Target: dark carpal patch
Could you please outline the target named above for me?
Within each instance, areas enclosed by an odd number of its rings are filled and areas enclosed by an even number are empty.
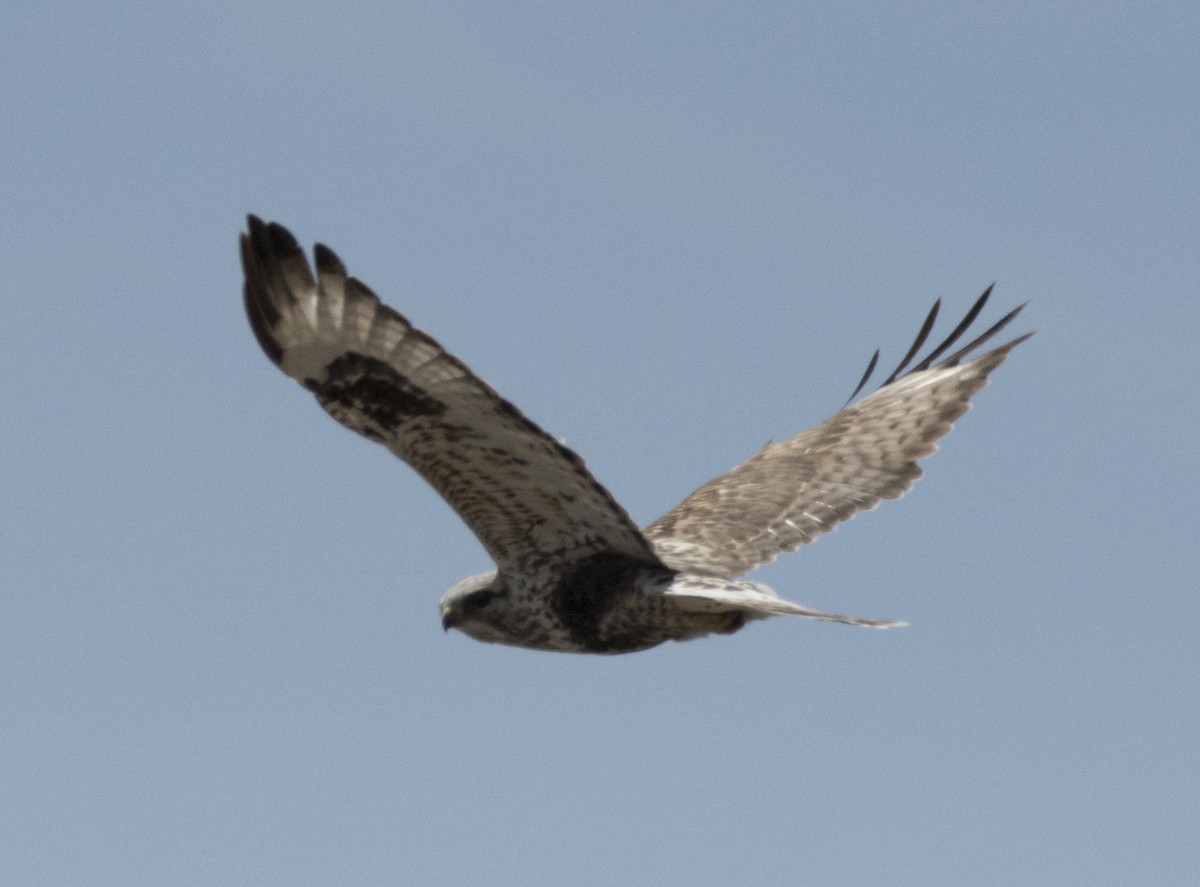
[[[323,406],[340,419],[348,413],[353,415],[355,429],[373,437],[396,430],[407,420],[420,416],[436,416],[445,412],[447,406],[383,361],[349,351],[329,365],[327,379],[313,390]]]

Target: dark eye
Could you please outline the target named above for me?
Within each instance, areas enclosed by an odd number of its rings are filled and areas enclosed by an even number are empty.
[[[461,606],[464,615],[469,615],[477,612],[485,608],[496,596],[496,592],[487,589],[474,592],[463,598]]]

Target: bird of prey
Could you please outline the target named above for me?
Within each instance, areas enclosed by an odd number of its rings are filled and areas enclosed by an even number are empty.
[[[315,246],[315,275],[298,243],[284,227],[251,216],[241,239],[245,309],[259,345],[281,370],[311,391],[333,419],[387,448],[415,469],[450,505],[480,540],[497,569],[459,581],[441,600],[442,622],[476,639],[540,650],[609,654],[645,650],[663,642],[738,631],[746,622],[784,614],[878,628],[904,624],[822,612],[783,599],[768,586],[736,578],[811,540],[857,513],[904,494],[921,472],[916,461],[932,453],[989,375],[1030,332],[975,357],[970,356],[1015,318],[1022,304],[964,346],[955,347],[986,304],[990,286],[943,343],[909,368],[935,325],[936,302],[904,359],[878,390],[791,439],[768,443],[749,460],[703,485],[643,531],[590,473],[579,456],[544,431],[354,277],[327,246]],[[877,364],[877,351],[850,400],[862,391]]]

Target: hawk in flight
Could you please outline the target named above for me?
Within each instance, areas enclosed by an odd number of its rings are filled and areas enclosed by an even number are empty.
[[[939,304],[935,304],[903,361],[877,391],[787,441],[769,443],[744,463],[705,484],[643,531],[590,473],[580,457],[548,434],[352,276],[330,248],[315,246],[315,275],[298,243],[284,227],[251,216],[241,239],[245,309],[259,345],[279,368],[314,394],[320,405],[341,424],[390,449],[434,487],[473,531],[496,564],[496,570],[464,579],[441,600],[442,623],[479,640],[554,652],[625,653],[714,633],[734,633],[748,621],[790,614],[880,629],[902,624],[823,612],[783,599],[767,586],[736,578],[815,538],[857,513],[904,494],[921,472],[916,460],[931,454],[990,374],[1029,333],[972,357],[1019,313],[1021,305],[965,345],[957,345],[987,302],[990,286],[943,343],[910,367],[934,326]],[[877,363],[877,351],[850,401],[862,391]]]

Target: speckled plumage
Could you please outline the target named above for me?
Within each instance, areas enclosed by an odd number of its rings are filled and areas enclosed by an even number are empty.
[[[945,342],[905,374],[904,370],[923,345],[937,315],[936,303],[904,361],[878,391],[793,438],[766,446],[745,463],[702,486],[642,532],[573,452],[556,441],[358,281],[326,246],[315,247],[315,276],[296,240],[282,226],[251,217],[241,241],[247,315],[261,348],[283,371],[313,392],[321,406],[340,423],[384,445],[419,472],[467,523],[496,563],[496,571],[464,579],[442,599],[443,623],[481,640],[545,650],[600,653],[628,652],[712,633],[734,633],[747,621],[789,614],[879,628],[902,624],[821,612],[784,600],[768,587],[734,578],[831,529],[857,512],[902,495],[921,472],[915,461],[931,453],[990,373],[1027,334],[963,363],[1021,310],[1013,310],[967,346],[942,359],[975,319],[990,294],[990,287]]]

